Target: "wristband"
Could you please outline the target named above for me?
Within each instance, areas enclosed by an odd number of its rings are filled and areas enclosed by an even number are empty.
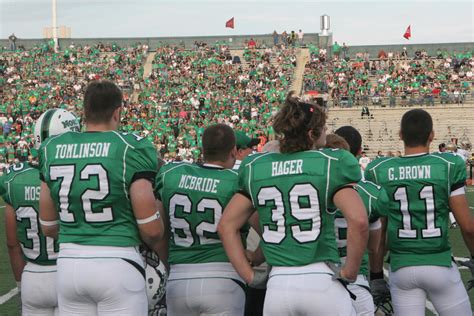
[[[384,276],[383,272],[370,272],[370,280],[383,279],[384,277]]]

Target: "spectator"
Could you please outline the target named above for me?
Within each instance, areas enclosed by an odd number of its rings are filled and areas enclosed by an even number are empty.
[[[341,52],[341,47],[337,42],[336,40],[334,44],[333,43],[332,51],[333,55],[335,58],[339,58],[340,50]]]
[[[17,38],[13,32],[9,37],[10,49],[10,50],[15,51],[16,49],[16,44]]]
[[[279,40],[279,36],[276,30],[275,29],[272,35],[273,39],[273,43],[275,47],[278,46]]]
[[[362,171],[364,172],[367,166],[370,162],[371,161],[369,157],[367,157],[365,152],[363,150],[361,153],[361,157],[359,159],[359,166],[360,166]]]
[[[361,112],[361,118],[364,118],[364,116],[368,116],[366,117],[370,118],[370,113],[369,109],[367,105],[364,105]]]
[[[345,42],[343,42],[343,45],[341,50],[342,52],[342,58],[344,59],[348,59],[349,57],[349,49]]]
[[[303,46],[304,38],[304,34],[302,30],[300,28],[297,35],[298,37],[300,47],[301,46]]]

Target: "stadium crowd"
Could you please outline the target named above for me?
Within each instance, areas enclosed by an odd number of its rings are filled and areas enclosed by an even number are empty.
[[[3,55],[1,63],[2,81],[4,88],[13,92],[1,95],[0,116],[0,168],[19,158],[32,160],[33,132],[34,122],[45,109],[58,107],[73,111],[81,118],[82,106],[80,101],[85,87],[90,80],[103,79],[113,80],[123,89],[125,102],[122,126],[123,131],[139,130],[152,141],[165,159],[183,159],[194,160],[201,159],[200,140],[205,126],[213,123],[224,122],[255,137],[261,137],[261,147],[273,133],[269,120],[279,103],[284,100],[290,84],[296,59],[292,50],[262,50],[246,49],[243,54],[245,65],[233,62],[228,47],[219,45],[213,47],[196,45],[194,51],[178,47],[157,48],[151,75],[147,79],[143,79],[144,56],[149,48],[143,45],[122,49],[116,45],[106,46],[100,44],[95,47],[72,45],[61,52],[55,54],[49,44],[30,50],[22,50]]]
[[[87,83],[96,79],[108,79],[116,82],[124,92],[124,115],[122,126],[123,131],[139,130],[154,143],[165,160],[184,160],[195,161],[201,158],[200,140],[205,127],[214,123],[225,123],[255,138],[261,138],[258,150],[269,140],[274,139],[274,131],[270,120],[289,89],[296,64],[295,50],[284,46],[258,49],[249,44],[240,56],[235,56],[226,44],[204,45],[196,44],[190,51],[181,46],[164,46],[156,49],[150,76],[145,79],[143,75],[148,46],[138,44],[132,47],[122,48],[115,44],[90,46],[72,45],[55,54],[52,43],[45,44],[30,50],[19,49],[2,55],[0,59],[0,82],[4,90],[12,93],[2,93],[0,105],[0,170],[17,158],[33,160],[33,123],[46,109],[57,107],[73,111],[82,118],[82,94]],[[418,52],[409,60],[405,53],[381,52],[374,61],[368,53],[356,53],[354,59],[348,59],[348,48],[344,43],[342,47],[336,43],[331,53],[308,44],[312,56],[306,66],[304,77],[304,91],[314,90],[336,105],[346,106],[369,103],[380,104],[384,98],[389,99],[390,106],[394,106],[400,97],[401,105],[433,104],[436,98],[442,103],[461,102],[466,94],[471,93],[474,61],[470,52],[450,54],[440,50],[434,60],[424,52]]]
[[[327,51],[314,46],[310,46],[310,59],[306,66],[304,78],[304,88],[307,92],[314,91],[331,100],[334,106],[351,107],[349,106],[371,104],[375,105],[404,106],[423,105],[432,106],[437,102],[444,104],[458,104],[463,103],[466,97],[471,96],[474,77],[474,60],[470,51],[449,53],[439,49],[435,56],[429,56],[426,51],[416,51],[413,57],[409,59],[405,49],[400,53],[380,51],[374,60],[368,52],[357,52],[354,59],[349,59],[344,52],[345,45],[341,48],[336,42],[330,57]]]

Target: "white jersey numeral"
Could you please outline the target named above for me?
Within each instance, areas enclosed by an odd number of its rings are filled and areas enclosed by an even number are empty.
[[[179,194],[174,194],[170,200],[169,204],[170,224],[174,239],[175,244],[179,246],[188,247],[192,246],[194,244],[209,244],[220,243],[220,241],[217,237],[211,238],[217,234],[217,225],[222,215],[223,209],[219,202],[215,199],[204,198],[196,205],[196,213],[204,213],[211,210],[212,214],[213,220],[209,222],[203,221],[198,224],[193,231],[189,218],[192,213],[193,207],[193,203],[187,195]],[[183,215],[177,215],[177,211],[182,209]]]
[[[433,238],[442,236],[441,229],[436,227],[435,226],[435,208],[434,199],[433,186],[424,186],[419,193],[419,199],[425,201],[425,212],[426,226],[421,231],[422,238]],[[407,191],[406,187],[398,187],[394,194],[394,199],[399,202],[402,218],[403,228],[398,229],[398,237],[408,239],[416,239],[418,235],[418,231],[412,227],[412,218],[410,210]]]
[[[84,167],[80,173],[80,180],[84,181],[88,180],[92,177],[97,177],[98,183],[98,190],[88,189],[81,194],[82,209],[83,209],[85,221],[91,223],[112,221],[113,219],[112,207],[104,207],[99,211],[93,212],[93,208],[92,205],[93,201],[102,201],[109,195],[110,191],[108,176],[107,172],[103,166],[99,164],[89,164]],[[62,165],[60,166],[50,166],[50,177],[52,181],[57,181],[61,179],[59,194],[60,220],[63,222],[70,223],[75,222],[75,216],[69,209],[70,204],[69,197],[75,176],[75,165]]]
[[[299,221],[306,221],[311,220],[311,229],[302,230],[301,224],[295,224],[290,226],[291,234],[295,240],[301,243],[313,242],[317,240],[321,231],[321,218],[319,198],[317,189],[311,184],[297,184],[290,190],[288,199],[290,208],[289,212],[292,217]],[[287,232],[285,225],[285,207],[283,197],[283,193],[273,186],[262,188],[257,195],[259,207],[266,206],[270,202],[274,205],[271,216],[272,224],[267,225],[263,225],[263,231],[262,238],[266,243],[279,244],[285,239]],[[307,207],[301,207],[300,199],[306,198],[309,203]]]
[[[69,211],[69,196],[72,182],[74,178],[75,170],[75,165],[63,165],[59,166],[50,166],[50,177],[52,181],[57,181],[62,178],[59,191],[60,213],[60,221],[70,223],[75,222],[74,214]]]
[[[101,212],[92,212],[92,204],[91,200],[100,201],[105,199],[109,193],[109,185],[107,172],[102,165],[98,164],[90,164],[85,167],[81,172],[80,177],[81,180],[89,180],[91,176],[95,176],[98,178],[99,190],[93,190],[89,189],[84,192],[81,199],[84,212],[85,212],[85,220],[88,222],[104,222],[113,220],[112,209],[111,207],[104,207]]]
[[[27,246],[22,243],[21,246],[23,253],[28,259],[35,260],[40,256],[41,252],[41,244],[40,240],[39,231],[38,218],[37,213],[33,207],[20,207],[15,211],[17,220],[20,221],[27,220],[30,227],[26,231],[26,236],[31,242],[31,246]],[[54,241],[51,237],[46,237],[46,252],[49,260],[53,260],[57,259],[57,253],[54,249]]]

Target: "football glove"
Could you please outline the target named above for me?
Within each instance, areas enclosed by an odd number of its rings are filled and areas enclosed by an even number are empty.
[[[467,289],[468,291],[472,289],[474,286],[474,258],[469,259],[471,260],[465,261],[460,261],[459,263],[463,266],[467,267],[470,270],[471,274],[471,278],[468,282],[467,285]]]
[[[379,305],[378,304],[377,302],[381,302],[386,301],[386,300],[391,298],[391,296],[389,288],[386,281],[383,279],[376,279],[370,281],[370,290],[374,300],[375,305]]]

